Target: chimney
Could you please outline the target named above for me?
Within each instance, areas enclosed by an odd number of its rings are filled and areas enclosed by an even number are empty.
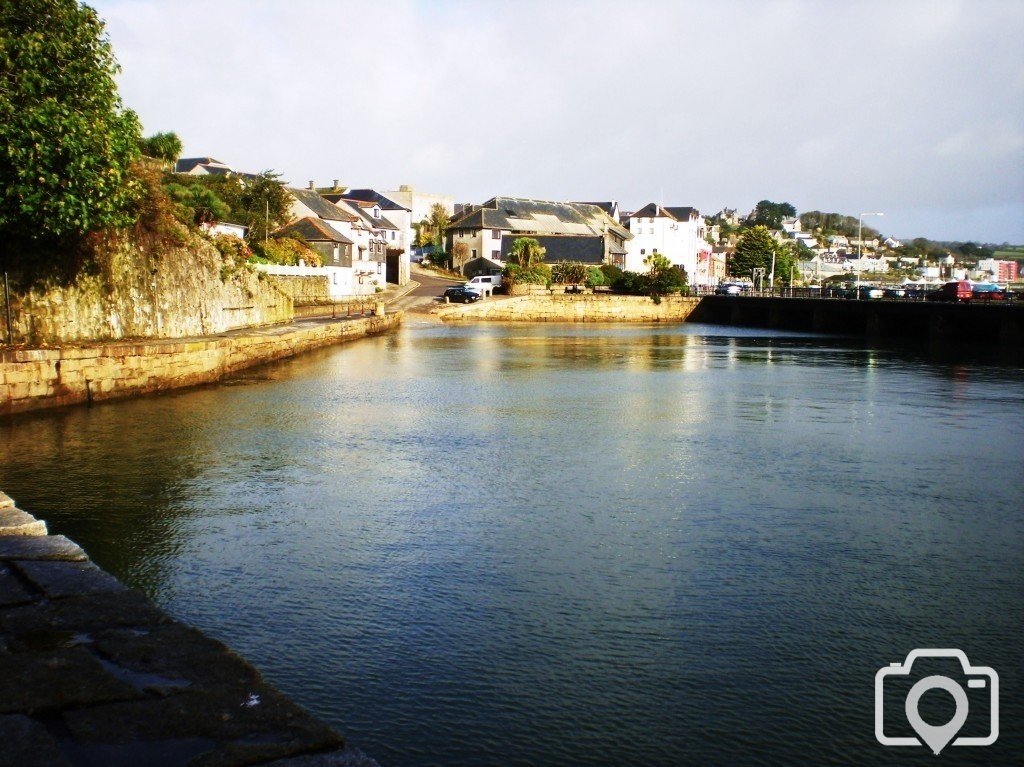
[[[308,185],[308,189],[310,190],[314,190],[315,188],[314,180],[309,180]]]
[[[333,179],[333,189],[337,190],[339,187],[339,179],[335,178],[337,179]]]

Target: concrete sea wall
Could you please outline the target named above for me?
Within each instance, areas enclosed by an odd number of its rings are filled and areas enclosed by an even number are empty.
[[[555,294],[486,299],[473,304],[444,306],[437,313],[443,321],[479,321],[572,322],[680,322],[686,320],[697,305],[700,299],[680,296],[665,296],[657,303],[650,297],[601,294]]]
[[[79,347],[10,350],[0,353],[0,416],[32,410],[125,397],[212,382],[244,368],[295,355],[312,349],[394,329],[402,322],[402,312],[341,320],[325,319],[244,331],[206,338],[134,342],[111,342]]]

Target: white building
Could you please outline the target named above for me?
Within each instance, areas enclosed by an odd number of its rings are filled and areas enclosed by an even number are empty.
[[[440,204],[450,216],[454,215],[455,207],[454,197],[445,195],[424,192],[416,190],[411,185],[401,185],[398,190],[384,190],[381,194],[410,212],[410,224],[418,224],[430,216],[431,209],[434,204]]]
[[[314,190],[286,188],[292,199],[290,211],[293,222],[310,217],[317,219],[351,243],[351,265],[341,267],[350,269],[352,278],[349,282],[356,296],[375,292],[375,287],[386,287],[385,261],[386,255],[386,242],[380,235],[380,229],[375,229],[370,220],[373,214],[372,209],[369,217],[345,204],[335,204]]]
[[[649,269],[643,260],[655,253],[666,257],[674,265],[682,267],[686,272],[691,285],[713,285],[713,271],[710,267],[712,247],[705,239],[706,229],[704,220],[696,209],[691,207],[665,207],[652,203],[629,215],[628,226],[633,238],[626,243],[625,271],[645,272]]]

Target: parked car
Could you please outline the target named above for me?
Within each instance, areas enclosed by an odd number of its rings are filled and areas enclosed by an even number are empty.
[[[927,299],[933,301],[951,301],[960,302],[969,301],[973,295],[973,289],[971,284],[967,279],[948,282],[927,294]]]
[[[500,275],[478,275],[463,285],[466,289],[475,291],[483,295],[489,295],[494,293],[502,284],[502,279]]]
[[[906,297],[907,292],[905,288],[897,286],[891,286],[884,289],[883,292],[884,297],[889,298],[901,298]]]
[[[861,285],[860,287],[852,286],[846,290],[845,298],[866,300],[869,299],[881,299],[884,295],[884,291],[880,288],[868,285]]]
[[[743,285],[736,283],[721,283],[715,289],[715,295],[740,295],[743,291]]]
[[[454,286],[445,290],[443,297],[449,301],[455,303],[472,303],[481,300],[482,296],[479,292],[469,289],[464,286]]]
[[[972,300],[980,300],[984,301],[997,300],[1006,300],[1006,291],[998,285],[994,283],[974,283],[972,290]]]

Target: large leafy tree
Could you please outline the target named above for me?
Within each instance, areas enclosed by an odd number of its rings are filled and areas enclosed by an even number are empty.
[[[766,226],[756,226],[745,231],[740,237],[734,254],[728,263],[729,274],[736,277],[751,278],[753,269],[758,268],[764,268],[767,275],[771,268],[772,257],[775,252],[775,242]]]
[[[290,205],[289,196],[280,182],[278,173],[268,170],[244,182],[236,207],[235,215],[243,225],[248,227],[247,239],[263,241],[267,234],[288,221]]]
[[[119,69],[102,23],[94,11],[74,0],[0,0],[0,236],[19,243],[73,241],[88,232],[133,223],[136,213],[133,206],[142,188],[129,169],[139,153],[140,126],[135,113],[123,107],[113,78]]]
[[[796,210],[794,206],[786,202],[778,203],[767,200],[763,200],[758,202],[755,208],[753,222],[756,225],[762,225],[771,229],[781,229],[783,219],[796,216]]]

